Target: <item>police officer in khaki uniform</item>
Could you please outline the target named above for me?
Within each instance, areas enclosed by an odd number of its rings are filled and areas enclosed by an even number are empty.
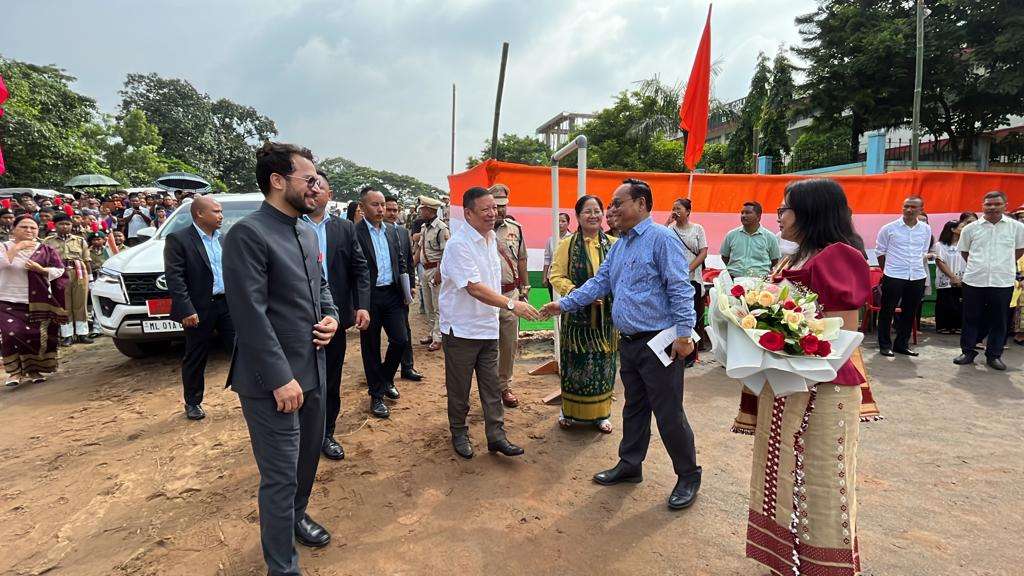
[[[68,323],[60,326],[61,344],[68,347],[75,342],[88,344],[93,342],[90,333],[87,308],[88,288],[92,263],[89,247],[85,239],[71,233],[73,223],[67,214],[59,214],[55,219],[55,233],[44,240],[45,244],[58,252],[66,267],[69,280],[65,292],[65,306],[69,318]]]
[[[425,196],[419,196],[419,216],[427,221],[419,235],[420,256],[419,260],[422,265],[422,275],[420,279],[428,321],[431,326],[431,341],[428,347],[429,351],[441,350],[441,338],[438,302],[441,281],[439,267],[445,246],[450,236],[449,227],[442,217],[439,209],[443,207],[443,203],[439,200]]]
[[[521,225],[507,216],[507,208],[509,201],[509,189],[505,184],[496,183],[488,189],[496,201],[498,213],[495,228],[497,239],[497,247],[502,270],[501,276],[502,292],[505,297],[527,301],[529,293],[527,263],[527,251]],[[499,380],[503,388],[502,399],[505,406],[512,408],[518,406],[518,400],[511,389],[514,360],[517,351],[519,324],[519,318],[506,308],[499,311],[500,318],[499,345]]]

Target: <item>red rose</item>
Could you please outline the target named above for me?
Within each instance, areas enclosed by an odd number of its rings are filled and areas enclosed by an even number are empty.
[[[801,313],[803,312],[802,307],[797,306],[797,307],[793,309],[794,312]]]
[[[783,308],[786,310],[793,310],[797,307],[795,302],[791,300],[788,300],[783,303]]]
[[[830,355],[832,351],[831,349],[831,345],[829,341],[819,341],[815,355],[822,357],[826,357]]]
[[[770,351],[778,351],[783,349],[785,345],[785,338],[783,334],[775,331],[769,331],[762,335],[759,340],[759,344],[764,348]]]
[[[812,334],[808,334],[800,339],[799,343],[804,353],[808,355],[812,355],[816,354],[821,343],[817,337]]]
[[[733,286],[731,290],[731,295],[737,298],[740,298],[744,296],[746,292],[743,286],[738,284]]]

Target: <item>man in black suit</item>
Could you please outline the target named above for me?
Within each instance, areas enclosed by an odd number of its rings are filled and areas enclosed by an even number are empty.
[[[370,284],[366,261],[356,237],[355,226],[351,221],[328,215],[326,208],[332,196],[330,186],[325,173],[319,170],[320,188],[314,212],[301,217],[316,234],[322,255],[321,262],[324,275],[327,279],[334,302],[339,311],[342,331],[355,325],[361,332],[369,327]],[[322,449],[323,456],[333,460],[342,460],[345,456],[344,448],[334,438],[336,422],[340,412],[340,387],[348,339],[343,332],[336,335],[326,349],[327,370],[326,387],[326,423]]]
[[[227,382],[238,395],[261,478],[258,496],[262,550],[271,576],[300,576],[299,559],[293,540],[313,548],[327,545],[331,535],[306,513],[324,435],[325,350],[338,328],[338,315],[319,262],[320,255],[316,235],[297,218],[314,210],[319,183],[310,151],[293,145],[267,142],[257,151],[256,180],[266,199],[260,209],[234,224],[224,243],[224,278],[229,309],[237,327],[236,345]]]
[[[369,328],[361,334],[361,353],[371,401],[370,405],[371,413],[377,418],[389,418],[390,410],[384,402],[384,397],[396,401],[400,393],[394,384],[394,378],[408,342],[405,319],[407,304],[402,284],[402,274],[409,274],[406,261],[400,254],[400,241],[395,228],[384,223],[385,199],[381,192],[366,187],[361,191],[360,204],[365,218],[356,226],[358,239],[368,264],[371,291]],[[387,333],[388,346],[383,362],[381,358],[381,329]]]
[[[393,226],[398,234],[401,258],[405,260],[407,268],[410,272],[410,287],[415,295],[415,280],[417,275],[413,273],[416,269],[413,259],[413,253],[411,237],[409,232],[405,227],[401,226],[399,221],[400,211],[398,197],[388,194],[385,198],[385,212],[384,221]],[[402,379],[414,381],[419,381],[423,380],[423,375],[415,370],[412,343],[411,329],[409,321],[409,306],[406,306],[404,318],[408,343],[405,350],[400,364]]]
[[[221,205],[210,197],[200,197],[189,206],[193,224],[166,236],[164,248],[164,260],[166,283],[172,302],[170,318],[182,324],[186,339],[186,347],[181,369],[186,415],[191,421],[205,418],[205,413],[201,405],[205,388],[204,374],[210,347],[216,335],[220,337],[221,344],[229,354],[234,346],[235,332],[225,297],[222,263],[222,237],[220,229],[224,220]]]

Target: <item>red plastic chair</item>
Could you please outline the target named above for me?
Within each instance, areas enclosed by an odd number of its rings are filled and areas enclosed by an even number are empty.
[[[875,316],[880,310],[880,302],[875,302],[875,288],[879,286],[884,275],[883,271],[879,268],[873,266],[870,270],[870,279],[871,289],[863,315],[861,324],[860,331],[866,334],[870,332]],[[918,345],[918,328],[919,318],[915,318],[915,320],[912,324],[912,341],[914,345]],[[893,313],[898,314],[902,314],[902,309],[898,306]]]

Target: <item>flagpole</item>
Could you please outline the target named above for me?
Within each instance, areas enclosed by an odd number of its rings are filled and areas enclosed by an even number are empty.
[[[693,185],[694,173],[692,170],[689,174],[689,180],[687,196],[688,199],[692,199],[692,191]]]

